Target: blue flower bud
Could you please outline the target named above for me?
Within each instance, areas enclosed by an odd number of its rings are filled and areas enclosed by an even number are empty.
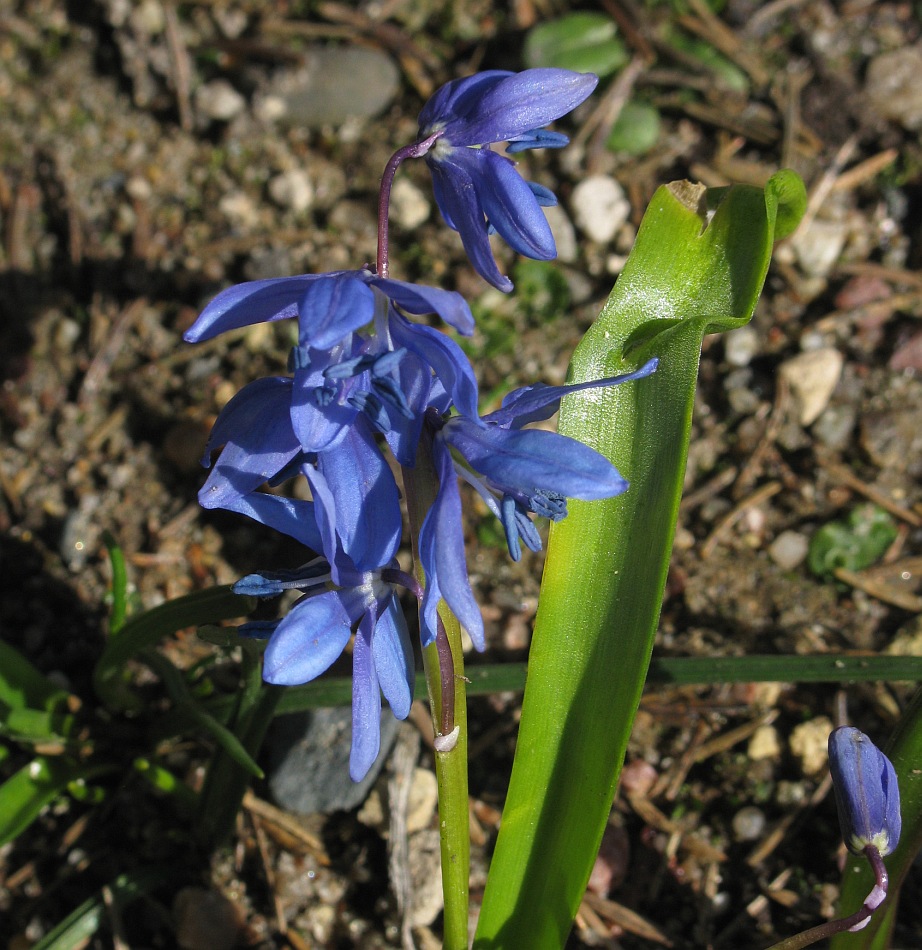
[[[893,852],[897,846],[901,830],[899,793],[895,771],[890,761],[871,741],[864,733],[854,727],[844,726],[833,731],[828,740],[829,761],[842,833],[846,845],[852,853],[861,854],[867,846],[874,846],[882,857]]]

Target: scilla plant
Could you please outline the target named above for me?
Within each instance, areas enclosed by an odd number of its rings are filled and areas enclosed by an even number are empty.
[[[287,374],[253,380],[225,405],[214,426],[203,461],[211,469],[199,496],[203,507],[237,512],[304,545],[302,564],[249,574],[228,591],[207,592],[124,621],[124,576],[115,547],[112,637],[96,669],[95,687],[108,719],[141,717],[145,703],[124,675],[128,658],[147,662],[168,690],[174,732],[207,732],[217,748],[201,789],[194,794],[154,760],[132,765],[162,791],[182,799],[207,847],[229,836],[265,729],[297,688],[321,676],[345,650],[352,653],[352,779],[362,779],[380,754],[382,696],[394,716],[405,719],[414,696],[416,656],[420,652],[434,727],[444,893],[444,946],[467,948],[469,864],[466,703],[462,630],[478,651],[485,648],[484,625],[466,568],[463,505],[473,492],[498,520],[511,558],[542,548],[535,518],[552,522],[511,783],[473,944],[482,949],[563,947],[601,841],[650,660],[678,510],[703,335],[742,326],[750,319],[766,275],[773,241],[792,232],[805,206],[804,186],[793,172],[779,172],[765,186],[710,190],[681,181],[655,193],[633,250],[602,313],[576,349],[566,385],[535,384],[508,392],[497,409],[482,414],[475,373],[461,346],[429,318],[464,336],[475,331],[471,308],[458,292],[391,278],[388,215],[391,182],[404,160],[425,159],[444,222],[457,233],[477,273],[501,292],[515,289],[492,255],[493,232],[526,258],[549,261],[557,251],[543,208],[556,202],[552,192],[523,178],[509,153],[566,146],[567,137],[546,127],[588,99],[597,78],[555,67],[516,72],[490,71],[448,83],[423,106],[417,139],[396,151],[383,172],[378,208],[378,248],[375,266],[249,282],[228,288],[208,303],[185,337],[192,344],[259,322],[291,320],[297,331]],[[0,696],[24,728],[56,735],[69,754],[56,760],[40,757],[0,788],[0,805],[15,806],[2,836],[12,839],[58,794],[117,769],[111,760],[96,762],[76,726],[67,696],[9,656]],[[179,627],[245,615],[254,601],[294,591],[298,596],[280,619],[204,630],[203,637],[241,652],[243,677],[237,695],[211,695],[203,672],[180,673],[151,647]],[[853,825],[865,800],[880,812],[880,793],[855,785],[853,763],[865,762],[866,750],[835,740]],[[414,648],[398,597],[406,591],[418,601],[419,646]],[[396,557],[408,535],[414,569],[403,571]],[[560,411],[558,432],[529,427]],[[309,489],[294,496],[282,486],[302,478]],[[844,664],[813,678],[847,679]],[[114,887],[130,897],[143,883],[128,881]],[[773,667],[762,679],[798,678]]]

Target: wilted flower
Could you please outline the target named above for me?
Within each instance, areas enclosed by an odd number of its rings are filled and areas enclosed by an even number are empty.
[[[492,227],[516,251],[532,259],[549,260],[556,256],[555,241],[541,207],[557,203],[551,191],[521,178],[513,161],[484,146],[503,141],[510,142],[509,153],[534,148],[566,146],[567,137],[542,128],[572,110],[589,96],[597,84],[598,77],[562,69],[540,68],[517,73],[494,70],[446,83],[428,100],[419,117],[420,140],[436,137],[425,158],[431,170],[436,201],[446,223],[459,233],[467,255],[480,276],[505,293],[512,289],[512,282],[499,272],[487,238]]]
[[[843,838],[851,853],[862,854],[869,846],[876,849],[882,857],[896,849],[900,837],[901,823],[899,792],[895,771],[891,762],[863,732],[851,726],[842,726],[831,732],[828,743],[829,761]]]

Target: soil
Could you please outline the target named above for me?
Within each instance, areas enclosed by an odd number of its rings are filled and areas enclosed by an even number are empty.
[[[3,638],[93,709],[92,668],[107,637],[108,531],[127,554],[132,609],[148,608],[262,568],[298,563],[296,548],[255,525],[197,507],[201,456],[215,414],[249,379],[285,371],[291,328],[260,325],[193,348],[180,337],[216,291],[241,280],[359,266],[374,258],[377,180],[391,152],[415,138],[418,109],[437,84],[482,68],[522,68],[527,29],[572,8],[561,0],[316,3],[0,0],[0,628]],[[400,171],[408,184],[393,230],[393,276],[458,289],[471,299],[480,324],[469,350],[488,395],[537,379],[560,383],[571,351],[604,302],[655,187],[673,179],[761,184],[782,165],[802,174],[811,199],[800,233],[779,247],[750,331],[705,341],[682,514],[657,644],[658,656],[920,651],[918,559],[922,551],[922,331],[922,145],[922,100],[913,66],[922,55],[922,23],[908,2],[727,2],[717,15],[699,0],[685,6],[602,2],[619,23],[632,63],[567,125],[576,138],[568,151],[528,157],[530,170],[559,194],[570,250],[552,270],[528,271],[500,244],[496,251],[521,292],[505,300],[474,275],[455,235],[439,221],[424,166]],[[835,914],[842,849],[821,750],[831,723],[842,715],[882,741],[911,694],[907,685],[871,683],[848,688],[772,684],[648,689],[637,722],[623,785],[571,946],[757,948]],[[425,791],[433,760],[409,726],[364,808],[305,817],[288,832],[259,783],[231,848],[203,855],[170,804],[132,788],[110,789],[103,807],[61,798],[0,855],[0,938],[8,948],[29,947],[107,882],[146,863],[175,863],[178,873],[124,916],[109,912],[85,947],[375,947],[438,946],[438,905],[420,884],[402,918],[389,865],[387,785],[404,775]],[[494,527],[471,505],[469,565],[487,623],[488,661],[525,659],[538,592],[541,557],[509,563]],[[475,905],[498,824],[514,746],[520,694],[471,699]],[[320,50],[369,50],[366,84],[386,98],[375,114],[294,121],[281,114],[304,88],[304,64]],[[890,510],[896,534],[872,573],[839,583],[812,573],[804,557],[815,531],[869,501]],[[623,225],[603,243],[585,236],[577,214],[578,184],[592,174],[616,180],[631,208]],[[656,148],[635,158],[603,146],[619,107],[633,94],[658,107],[662,124]],[[421,791],[408,873],[432,877],[433,806]],[[743,78],[742,84],[667,40],[671,29],[706,37]],[[208,758],[205,742],[160,750],[194,784]],[[904,901],[894,947],[922,943],[918,902]],[[184,632],[170,649],[186,661],[203,655],[193,630]],[[3,777],[28,762],[27,750],[10,742]],[[127,762],[142,751],[114,731],[110,740]],[[626,906],[659,930],[656,937],[618,910]],[[817,352],[839,353],[832,371]]]

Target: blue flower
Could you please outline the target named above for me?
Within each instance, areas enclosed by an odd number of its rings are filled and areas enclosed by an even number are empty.
[[[382,570],[360,572],[340,553],[332,564],[320,558],[293,572],[279,572],[247,575],[233,587],[235,592],[258,597],[273,597],[291,588],[306,592],[276,624],[256,623],[240,628],[243,635],[269,636],[264,658],[263,677],[266,682],[279,685],[298,685],[311,681],[327,670],[346,648],[355,628],[353,648],[352,741],[349,776],[360,782],[376,759],[380,748],[381,693],[398,719],[406,719],[413,699],[414,659],[405,619],[393,585],[382,578]],[[330,590],[333,580],[338,586]]]
[[[881,856],[889,855],[898,846],[901,830],[899,790],[893,765],[865,734],[853,727],[844,726],[833,730],[828,741],[829,761],[842,833],[847,848],[854,854],[862,854],[868,846],[876,848]]]
[[[467,631],[478,651],[485,647],[481,614],[471,589],[466,566],[458,476],[472,484],[503,525],[510,554],[517,561],[520,556],[520,539],[532,550],[539,551],[542,543],[531,519],[535,514],[558,521],[567,515],[567,497],[591,500],[615,496],[627,490],[628,485],[608,458],[572,438],[542,430],[525,430],[520,427],[553,415],[564,395],[644,378],[655,371],[659,362],[654,358],[635,372],[592,382],[562,386],[532,386],[509,393],[500,409],[480,419],[456,415],[443,422],[440,418],[433,419],[432,457],[440,485],[435,500],[424,520],[419,539],[420,559],[427,581],[421,611],[423,646],[435,639],[437,604],[442,597]],[[456,463],[450,450],[454,449],[467,466]]]
[[[519,72],[487,71],[446,84],[429,99],[419,117],[420,139],[438,135],[425,158],[432,172],[435,197],[445,222],[459,233],[466,252],[480,276],[505,293],[512,289],[512,282],[499,271],[487,240],[492,227],[514,250],[532,259],[549,260],[556,256],[556,244],[541,207],[556,202],[551,192],[523,179],[515,169],[515,162],[483,146],[504,141],[511,143],[507,151],[514,153],[530,148],[561,147],[569,141],[562,134],[545,131],[544,126],[574,109],[589,96],[599,81],[596,76],[562,69],[544,68]]]
[[[358,571],[373,570],[395,557],[403,530],[399,491],[391,470],[376,443],[370,425],[361,417],[354,419],[336,445],[320,453],[304,453],[292,423],[292,379],[271,377],[251,382],[225,405],[213,428],[203,461],[207,465],[212,448],[224,445],[198,497],[203,507],[237,511],[287,534],[333,561],[341,548]],[[257,491],[264,483],[277,484],[296,474],[303,474],[311,484],[313,503],[263,494]]]
[[[360,414],[385,437],[401,465],[413,466],[423,413],[428,402],[433,372],[444,379],[451,398],[461,411],[475,414],[477,387],[468,360],[455,342],[433,328],[413,323],[402,314],[435,313],[461,333],[470,335],[475,324],[467,304],[458,293],[376,277],[367,270],[254,281],[228,288],[210,302],[184,337],[191,342],[209,339],[225,331],[260,322],[298,318],[298,345],[293,349],[290,362],[295,377],[289,384],[291,426],[303,453],[319,453],[333,448],[344,439]],[[358,331],[370,326],[371,334]]]
[[[363,269],[249,281],[227,288],[211,300],[184,336],[185,341],[193,343],[208,340],[224,332],[263,322],[271,322],[288,318],[299,318],[300,345],[322,350],[332,348],[351,332],[373,321],[377,307],[374,289],[409,314],[418,315],[435,313],[445,322],[466,336],[473,332],[474,322],[469,307],[461,295],[455,292],[376,276],[371,270]]]

